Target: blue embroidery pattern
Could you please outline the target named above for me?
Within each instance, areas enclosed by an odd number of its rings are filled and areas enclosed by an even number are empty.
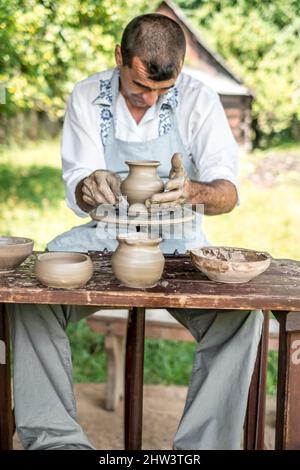
[[[111,79],[106,79],[108,80],[100,80],[100,91],[99,98],[107,100],[108,104],[112,104],[112,92]]]
[[[103,146],[104,148],[106,145],[112,119],[113,117],[111,110],[108,107],[104,106],[100,108],[100,126],[101,138]]]
[[[161,107],[159,114],[159,121],[158,130],[159,136],[162,136],[170,132],[171,128],[171,121],[170,112],[171,112],[168,105],[164,103]]]
[[[178,100],[179,92],[177,87],[174,87],[169,90],[165,97],[166,103],[174,109],[175,108],[178,106]]]
[[[106,145],[112,119],[113,117],[110,107],[112,103],[112,93],[111,78],[106,80],[100,80],[100,91],[99,98],[107,101],[107,105],[103,104],[100,108],[100,130],[103,147],[107,146]]]
[[[159,115],[159,123],[158,130],[159,136],[165,135],[166,134],[170,132],[172,125],[171,127],[170,107],[174,109],[175,108],[177,107],[178,103],[178,90],[175,86],[165,95],[165,99],[164,102],[161,107]]]

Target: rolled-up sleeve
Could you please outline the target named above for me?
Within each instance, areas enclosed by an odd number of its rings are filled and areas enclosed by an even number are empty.
[[[62,168],[62,173],[65,189],[65,199],[68,206],[71,209],[80,217],[86,217],[88,214],[81,210],[76,203],[75,194],[75,190],[78,183],[97,169],[105,168],[105,163],[102,143],[100,137],[97,132],[92,106],[94,106],[91,102],[85,95],[80,84],[75,86],[67,104],[63,128],[61,146]]]
[[[239,197],[238,164],[238,146],[233,136],[224,110],[221,101],[216,93],[210,101],[206,101],[204,110],[204,102],[202,96],[199,105],[199,113],[198,120],[195,122],[191,149],[200,182],[211,182],[218,179],[222,179],[232,182],[236,188]]]

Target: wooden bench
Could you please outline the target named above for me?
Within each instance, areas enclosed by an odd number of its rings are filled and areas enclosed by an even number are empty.
[[[106,389],[105,408],[110,411],[114,411],[117,407],[120,399],[123,397],[124,389],[124,358],[125,348],[124,339],[126,336],[128,310],[124,309],[118,309],[114,310],[101,310],[88,318],[87,322],[91,329],[97,333],[105,335],[105,349],[107,356],[107,376]],[[149,338],[181,341],[194,342],[195,340],[191,333],[172,317],[166,309],[146,309],[146,316],[145,336]],[[276,320],[270,320],[268,345],[270,350],[276,350],[278,347],[278,324]]]

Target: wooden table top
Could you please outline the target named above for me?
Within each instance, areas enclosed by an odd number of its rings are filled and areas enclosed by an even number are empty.
[[[194,267],[186,255],[166,255],[166,264],[162,279],[155,287],[147,289],[134,289],[123,286],[115,279],[111,269],[111,254],[104,254],[100,252],[89,253],[94,263],[94,273],[92,279],[82,288],[68,290],[45,287],[38,281],[34,273],[35,252],[14,272],[0,276],[0,302],[15,303],[67,304],[80,305],[97,305],[105,307],[140,307],[165,308],[169,307],[235,309],[262,309],[296,311],[300,310],[300,261],[285,260],[281,259],[272,260],[269,269],[253,280],[243,284],[223,284],[212,281]]]

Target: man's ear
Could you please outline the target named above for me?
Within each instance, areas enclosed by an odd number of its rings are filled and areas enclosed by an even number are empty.
[[[123,65],[123,61],[122,56],[121,49],[120,45],[117,44],[115,48],[115,59],[117,66],[121,67]]]

